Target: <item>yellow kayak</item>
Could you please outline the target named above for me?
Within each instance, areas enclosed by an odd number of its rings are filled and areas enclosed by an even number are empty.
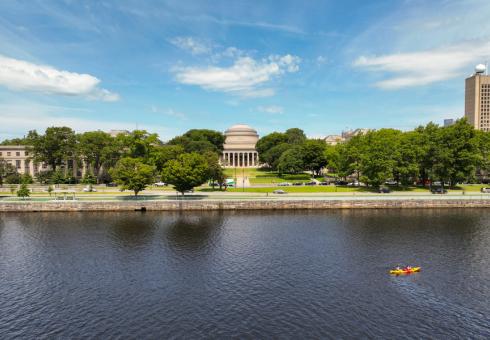
[[[413,267],[409,269],[404,268],[398,269],[396,269],[390,270],[390,274],[396,275],[411,274],[411,273],[420,272],[421,268],[422,267]]]

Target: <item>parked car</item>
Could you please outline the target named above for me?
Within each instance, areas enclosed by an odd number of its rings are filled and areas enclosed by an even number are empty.
[[[278,186],[291,186],[291,183],[287,182],[281,182],[283,183],[279,183]]]
[[[360,182],[356,181],[352,182],[351,182],[346,185],[348,186],[360,186]]]
[[[481,190],[482,193],[490,193],[490,188],[486,187],[482,187]]]
[[[394,180],[389,180],[384,183],[387,185],[398,185],[398,182]]]
[[[111,183],[107,183],[106,186],[109,187],[117,187],[117,184],[112,182]]]
[[[304,184],[301,182],[295,182],[291,184],[294,186],[301,186]]]
[[[168,186],[168,184],[163,182],[157,182],[153,184],[158,187]]]
[[[335,184],[336,185],[346,185],[349,183],[346,181],[338,180],[340,181],[336,181]]]
[[[313,181],[305,183],[305,185],[309,186],[313,186],[317,185],[317,183]]]
[[[274,189],[273,194],[286,194],[288,193],[283,190],[279,189],[276,190],[275,191]]]
[[[320,182],[318,185],[326,186],[331,184],[328,182]]]
[[[390,193],[391,191],[389,188],[385,187],[380,187],[378,191],[380,193]]]
[[[97,190],[91,186],[87,186],[83,188],[83,192],[97,192]]]
[[[448,191],[447,190],[442,188],[443,187],[432,187],[431,189],[431,193],[434,194],[447,194]]]

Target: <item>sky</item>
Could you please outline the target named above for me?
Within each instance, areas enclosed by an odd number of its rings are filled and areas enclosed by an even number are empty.
[[[223,131],[237,123],[252,125],[261,135],[294,127],[302,128],[309,137],[337,134],[346,129],[388,127],[407,130],[432,121],[441,125],[444,118],[458,118],[464,116],[464,79],[472,73],[475,65],[490,60],[490,0],[453,0],[285,1],[218,1],[152,1],[130,0],[99,1],[1,0],[0,5],[0,139],[21,137],[34,128],[41,132],[48,126],[70,126],[76,131],[123,129],[132,130],[136,128],[158,133],[162,140],[167,140],[192,128],[205,128]]]

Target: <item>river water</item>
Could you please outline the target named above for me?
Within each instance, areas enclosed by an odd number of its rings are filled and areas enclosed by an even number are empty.
[[[0,214],[0,338],[231,338],[422,338],[490,338],[490,210],[479,209],[419,210],[272,211],[184,213],[158,212],[92,213],[50,213]],[[422,272],[408,276],[391,276],[386,272],[395,264],[421,265]]]

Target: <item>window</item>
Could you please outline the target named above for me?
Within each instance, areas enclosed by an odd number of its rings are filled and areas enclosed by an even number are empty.
[[[7,152],[7,156],[11,156],[11,152]]]
[[[30,155],[29,154],[26,150],[25,155],[26,156]]]
[[[20,152],[16,152],[16,156],[20,156]]]
[[[2,152],[0,152],[0,156],[2,156]]]
[[[16,160],[16,168],[19,169],[21,168],[21,160]]]

